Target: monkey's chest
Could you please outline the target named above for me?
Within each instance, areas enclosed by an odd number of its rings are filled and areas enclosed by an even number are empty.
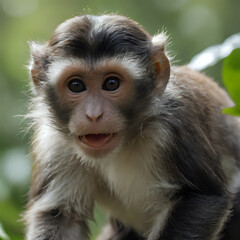
[[[100,206],[109,216],[119,220],[126,226],[131,227],[138,231],[138,232],[143,234],[148,231],[151,224],[150,221],[151,211],[147,211],[147,205],[148,201],[146,195],[143,197],[141,193],[135,191],[138,189],[132,189],[132,193],[128,193],[130,189],[121,190],[117,189],[117,191],[108,189],[99,189],[94,197],[96,201]],[[141,189],[142,192],[145,190]]]
[[[135,164],[134,166],[128,165],[128,168],[117,166],[110,166],[105,168],[102,177],[104,183],[97,187],[95,194],[95,200],[110,216],[117,219],[127,226],[133,228],[142,234],[148,233],[152,226],[155,218],[164,208],[165,203],[169,201],[161,189],[156,189],[157,184],[157,180],[152,177],[145,169]]]

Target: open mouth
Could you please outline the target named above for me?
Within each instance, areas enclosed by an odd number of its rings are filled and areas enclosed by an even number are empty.
[[[104,148],[104,147],[114,139],[117,134],[115,133],[104,134],[100,133],[101,134],[89,134],[82,136],[80,136],[78,137],[81,142],[85,145],[86,145],[91,148],[98,149]]]

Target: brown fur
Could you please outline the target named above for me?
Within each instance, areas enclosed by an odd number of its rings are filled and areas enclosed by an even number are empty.
[[[27,240],[39,240],[43,239],[66,240],[86,239],[88,235],[87,221],[93,219],[94,203],[98,202],[111,216],[111,221],[99,239],[107,239],[192,240],[219,240],[234,206],[233,197],[240,188],[240,181],[235,184],[239,173],[240,149],[240,122],[237,118],[222,114],[222,109],[233,104],[226,92],[210,79],[202,74],[183,67],[170,66],[165,49],[166,38],[164,34],[152,37],[138,24],[124,17],[114,16],[90,16],[76,17],[60,25],[46,44],[42,46],[32,45],[32,62],[30,69],[32,74],[34,95],[31,114],[35,134],[32,143],[34,163],[28,208],[25,214]],[[71,79],[77,79],[86,86],[83,91],[74,93],[67,87]],[[120,82],[119,87],[113,91],[106,90],[103,86],[108,77],[116,77]],[[101,137],[106,141],[101,146]],[[237,187],[232,191],[233,182]]]

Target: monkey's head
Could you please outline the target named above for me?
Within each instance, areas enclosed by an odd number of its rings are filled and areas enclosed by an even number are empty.
[[[150,106],[155,93],[163,93],[169,78],[170,67],[168,59],[165,54],[165,48],[166,36],[162,34],[152,37],[135,22],[127,18],[115,15],[93,16],[88,15],[70,19],[63,23],[57,28],[48,42],[43,45],[32,43],[31,47],[32,61],[30,67],[33,83],[33,88],[38,100],[42,103],[40,108],[45,108],[43,118],[48,118],[50,123],[66,135],[72,139],[81,152],[88,156],[99,158],[120,148],[123,144],[127,144],[130,138],[138,136],[141,127],[144,120],[144,114]],[[44,109],[36,109],[41,112]]]

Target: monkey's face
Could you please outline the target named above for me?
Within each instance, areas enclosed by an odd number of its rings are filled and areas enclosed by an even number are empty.
[[[47,92],[50,105],[54,111],[53,111],[62,124],[66,124],[68,131],[80,150],[85,154],[97,158],[104,156],[120,148],[125,139],[126,132],[128,128],[130,115],[134,108],[133,104],[136,100],[136,80],[131,68],[137,69],[136,64],[130,62],[126,57],[124,60],[108,59],[97,62],[90,67],[84,60],[69,59],[56,62],[49,67],[49,87],[50,91]]]
[[[97,158],[102,157],[120,148],[124,144],[128,144],[129,139],[136,137],[142,127],[146,110],[151,107],[152,92],[156,85],[161,93],[165,89],[169,76],[169,62],[164,52],[165,36],[161,35],[153,38],[136,23],[124,17],[108,16],[95,17],[91,16],[85,16],[75,18],[60,25],[55,31],[53,35],[45,45],[32,44],[32,63],[30,68],[35,89],[49,111],[51,116],[46,116],[52,124],[57,126],[60,130],[74,139],[74,143],[85,155]]]

